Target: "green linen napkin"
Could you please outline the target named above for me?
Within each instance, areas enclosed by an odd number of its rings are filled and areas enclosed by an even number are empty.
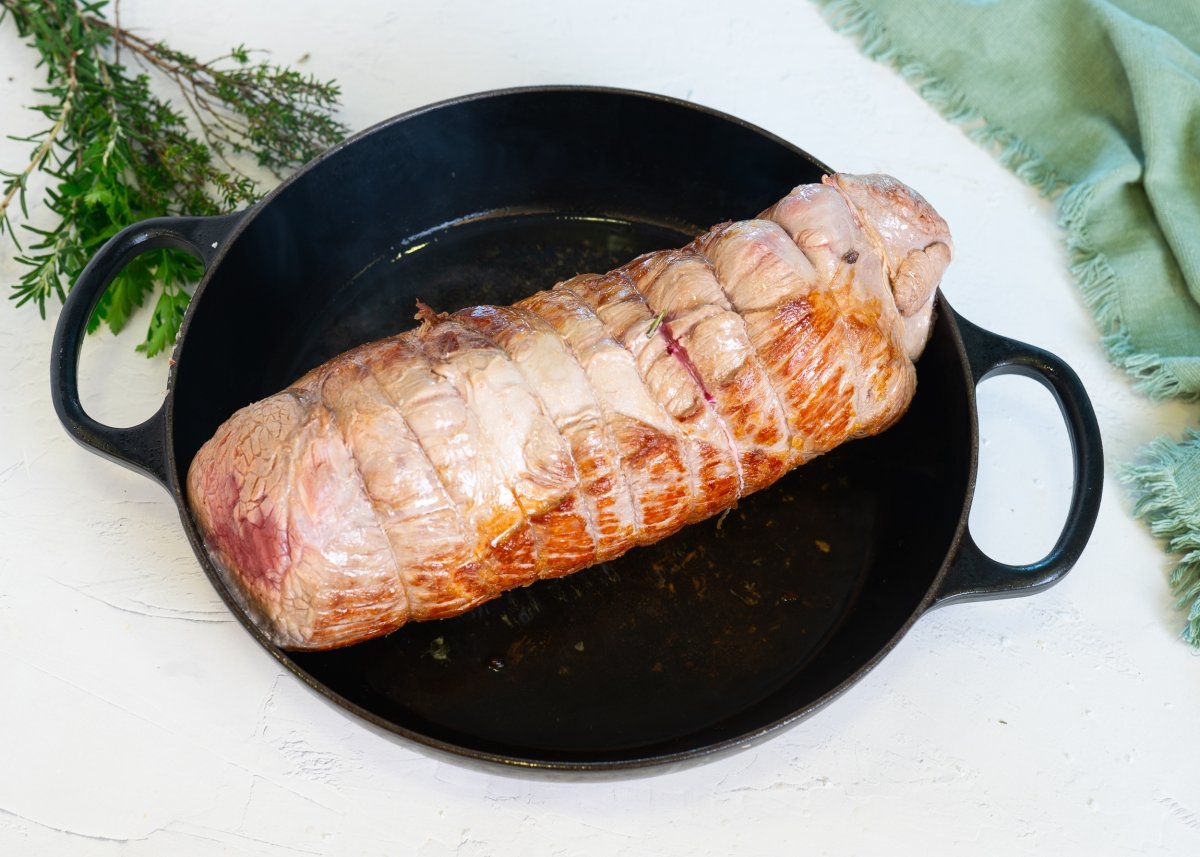
[[[1023,178],[1055,200],[1070,252],[1072,271],[1099,326],[1110,357],[1151,397],[1200,399],[1200,3],[1195,0],[816,0],[833,27],[858,38],[866,55],[892,65],[936,108]],[[1143,462],[1129,467],[1125,476],[1135,493],[1135,511],[1179,558],[1171,579],[1181,607],[1190,610],[1183,637],[1200,647],[1200,432],[1190,431],[1180,440],[1162,438],[1149,445]]]

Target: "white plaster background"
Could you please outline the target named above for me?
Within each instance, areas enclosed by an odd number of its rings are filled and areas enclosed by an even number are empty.
[[[805,854],[1162,855],[1200,854],[1199,661],[1176,637],[1182,616],[1172,611],[1165,583],[1169,562],[1130,511],[1114,473],[1150,437],[1179,432],[1195,418],[1188,407],[1150,404],[1107,364],[1070,277],[1051,207],[931,110],[894,73],[865,59],[804,0],[709,5],[679,2],[260,2],[161,3],[124,0],[122,23],[205,58],[242,43],[343,85],[343,118],[355,131],[431,100],[516,84],[575,83],[637,88],[690,99],[757,123],[843,170],[892,172],[923,191],[954,227],[958,256],[943,289],[958,311],[984,327],[1055,351],[1077,369],[1094,398],[1106,444],[1106,494],[1094,540],[1066,582],[1035,598],[958,606],[927,615],[877,669],[827,710],[750,749],[697,765],[624,777],[549,777],[467,766],[373,731],[305,689],[255,645],[211,592],[162,489],[76,446],[58,426],[47,395],[51,327],[28,308],[0,307],[0,853],[7,855],[236,855]],[[1050,397],[1028,380],[998,379],[981,387],[982,465],[972,532],[1000,560],[1029,561],[1043,554],[1058,532],[1070,487],[1065,433]],[[89,340],[81,373],[85,402],[95,416],[128,425],[152,413],[162,399],[167,363],[134,355],[134,335]],[[33,58],[7,21],[0,26],[0,132],[25,133],[38,128],[31,88],[41,82]],[[24,164],[30,146],[3,140],[0,167]],[[0,254],[0,282],[15,282],[18,269],[7,246]]]

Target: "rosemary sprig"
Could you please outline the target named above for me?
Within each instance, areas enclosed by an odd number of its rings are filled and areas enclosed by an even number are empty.
[[[110,22],[103,16],[108,0],[0,0],[0,25],[9,18],[22,38],[39,53],[47,84],[37,90],[47,101],[31,108],[45,117],[47,128],[19,140],[34,145],[28,163],[14,171],[0,171],[0,237],[7,236],[18,251],[17,261],[27,268],[9,296],[17,305],[34,304],[44,319],[48,300],[63,300],[86,263],[101,244],[129,223],[159,215],[213,215],[248,205],[260,196],[259,184],[239,165],[251,159],[277,178],[342,139],[347,129],[333,117],[340,91],[337,86],[281,66],[255,61],[244,46],[235,47],[228,55],[204,62]],[[151,356],[173,345],[193,284],[203,270],[193,257],[171,251],[159,251],[134,258],[114,281],[92,316],[89,331],[103,324],[120,333],[135,310],[157,291],[158,296],[144,341],[136,347]],[[38,173],[48,177],[44,200],[56,223],[46,229],[29,223],[28,190]],[[177,87],[180,107],[151,93],[151,75],[161,76]],[[33,236],[24,247],[15,228],[18,207],[21,230]],[[132,70],[119,60],[131,56],[139,68]]]
[[[652,338],[658,330],[665,318],[666,310],[662,309],[652,321],[645,334],[646,338]]]

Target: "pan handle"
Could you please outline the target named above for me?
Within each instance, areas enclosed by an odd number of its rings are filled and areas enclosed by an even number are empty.
[[[88,321],[104,292],[123,267],[139,254],[163,248],[182,250],[198,257],[207,271],[223,249],[227,239],[246,212],[212,217],[164,217],[145,220],[130,226],[115,235],[100,248],[86,266],[67,297],[55,329],[51,359],[51,396],[57,415],[69,434],[77,441],[102,456],[149,476],[169,488],[165,430],[165,403],[147,420],[133,427],[117,428],[100,423],[85,412],[80,399],[78,385],[78,364]]]
[[[1051,392],[1059,406],[1067,428],[1073,455],[1074,483],[1066,522],[1054,546],[1044,558],[1026,565],[1006,565],[987,556],[964,529],[951,563],[933,595],[933,607],[958,602],[1030,595],[1046,589],[1060,581],[1075,564],[1091,535],[1099,510],[1104,472],[1101,434],[1091,402],[1078,376],[1058,357],[1033,346],[991,333],[957,316],[957,323],[975,386],[988,377],[1006,374],[1020,375],[1038,380]]]

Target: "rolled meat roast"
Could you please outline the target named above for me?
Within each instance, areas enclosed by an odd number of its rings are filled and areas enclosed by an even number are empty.
[[[478,306],[447,314],[420,307],[420,327],[346,352],[305,375],[284,391],[237,411],[196,454],[188,475],[188,500],[214,562],[251,616],[277,645],[298,650],[338,647],[388,633],[409,622],[456,616],[509,589],[606,561],[724,510],[798,466],[847,440],[881,432],[906,411],[916,387],[915,361],[928,339],[936,289],[952,254],[945,221],[918,194],[889,176],[838,174],[796,189],[755,219],[718,225],[683,248],[646,254],[607,274],[579,275],[508,307]]]

